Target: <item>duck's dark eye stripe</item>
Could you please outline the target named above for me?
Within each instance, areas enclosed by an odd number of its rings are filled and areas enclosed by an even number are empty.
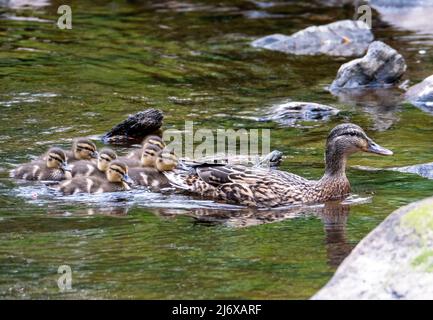
[[[101,159],[107,161],[107,162],[111,161],[111,159],[103,157],[100,157]]]
[[[117,169],[113,168],[110,168],[114,171],[115,171],[121,175],[124,175],[125,173]]]
[[[50,157],[55,160],[56,160],[61,163],[63,162],[63,159],[59,158],[55,156],[53,156],[51,155]]]
[[[94,149],[89,147],[83,146],[77,146],[77,150],[80,151],[83,149],[88,150],[86,151],[91,151],[91,152],[95,151]]]

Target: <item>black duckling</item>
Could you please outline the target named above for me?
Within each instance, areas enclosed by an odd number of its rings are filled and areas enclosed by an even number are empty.
[[[153,191],[158,191],[163,188],[172,187],[167,177],[161,172],[174,170],[178,164],[178,159],[174,153],[174,151],[169,152],[163,151],[158,154],[155,163],[155,167],[141,167],[131,168],[129,171],[129,175],[136,185],[140,185],[149,187]]]
[[[325,172],[321,180],[309,180],[293,174],[276,170],[272,170],[239,166],[206,166],[196,168],[194,172],[182,173],[164,172],[174,186],[211,198],[231,203],[257,207],[272,207],[288,205],[317,203],[345,198],[350,193],[351,187],[345,173],[346,164],[348,156],[356,152],[360,151],[384,155],[393,155],[391,151],[380,146],[370,139],[359,126],[352,124],[342,124],[334,128],[327,138],[325,158]]]
[[[80,193],[102,193],[109,192],[126,191],[131,189],[130,185],[134,182],[129,178],[127,165],[117,160],[111,162],[107,170],[105,178],[95,177],[97,176],[85,177],[76,177],[70,180],[63,182],[56,188],[65,195],[70,195]]]
[[[33,162],[19,166],[19,167],[11,171],[11,177],[19,179],[30,180],[58,181],[69,179],[71,178],[70,168],[67,163],[65,152],[59,148],[51,148],[46,155],[46,160],[33,161]]]
[[[86,160],[82,160],[74,162],[70,165],[71,169],[72,177],[85,176],[97,176],[103,178],[106,176],[106,172],[109,166],[110,162],[117,159],[117,154],[113,150],[108,148],[105,148],[100,151],[98,155],[98,159],[96,164],[90,161]]]

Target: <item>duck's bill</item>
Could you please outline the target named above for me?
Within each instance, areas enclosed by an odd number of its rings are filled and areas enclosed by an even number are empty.
[[[61,168],[63,171],[68,172],[72,172],[72,168],[67,164],[63,164]]]
[[[134,183],[134,182],[128,175],[124,175],[122,180],[129,185],[133,185]]]
[[[91,158],[96,159],[98,159],[99,155],[100,154],[96,151],[95,151],[90,154]]]
[[[374,153],[380,155],[389,156],[393,155],[393,153],[392,151],[381,146],[372,141],[370,141],[367,150],[367,152]]]

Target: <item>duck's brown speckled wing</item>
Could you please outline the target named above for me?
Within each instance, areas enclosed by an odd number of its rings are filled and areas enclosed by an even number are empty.
[[[197,174],[201,181],[213,186],[211,196],[226,201],[251,206],[260,206],[271,207],[286,204],[294,204],[303,202],[304,187],[310,184],[310,181],[296,175],[276,170],[251,168],[240,166],[221,166],[219,167],[205,167],[197,169]],[[203,184],[196,180],[194,183],[200,188],[204,188]],[[206,192],[209,192],[209,188],[206,188]]]

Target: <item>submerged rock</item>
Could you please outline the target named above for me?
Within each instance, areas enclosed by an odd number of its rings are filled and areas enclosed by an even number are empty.
[[[394,49],[379,40],[371,43],[365,56],[351,61],[342,65],[338,71],[337,76],[331,85],[331,92],[342,88],[351,89],[378,87],[387,87],[392,85],[399,81],[407,68],[404,58]]]
[[[390,170],[404,173],[408,173],[417,174],[425,178],[432,179],[433,179],[433,162],[431,163],[420,164],[409,166],[403,167],[399,167],[391,168]]]
[[[421,82],[409,88],[405,95],[405,98],[414,105],[426,112],[433,113],[433,75]]]
[[[325,54],[335,56],[360,56],[365,52],[369,44],[373,41],[374,37],[368,25],[361,21],[343,20],[326,25],[309,27],[290,36],[279,34],[270,35],[258,39],[252,42],[253,47],[263,48],[298,55],[312,55]]]
[[[394,212],[365,238],[361,241],[340,266],[329,283],[311,298],[317,300],[328,299],[433,299],[433,197],[401,208]]]
[[[147,109],[130,116],[126,119],[114,127],[103,136],[102,140],[106,143],[131,143],[140,142],[148,135],[154,133],[159,130],[162,125],[163,119],[163,115],[161,111],[156,109]]]
[[[333,116],[337,115],[340,111],[333,107],[316,103],[302,102],[289,102],[283,104],[275,105],[270,111],[268,115],[260,119],[262,121],[274,121],[284,125],[290,126],[294,124],[299,121],[324,121],[328,120]]]

